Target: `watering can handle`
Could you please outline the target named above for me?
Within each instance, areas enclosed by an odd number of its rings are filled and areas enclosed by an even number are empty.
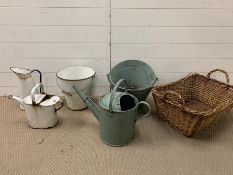
[[[125,91],[127,94],[127,81],[124,79],[120,79],[116,84],[112,92],[109,105],[109,110],[111,114],[112,112],[112,103],[114,95],[117,89],[122,82],[125,82]]]
[[[137,106],[137,120],[143,118],[147,116],[151,113],[151,107],[147,102],[143,101],[142,101],[138,103]],[[138,109],[140,105],[143,105],[147,107],[148,111],[146,114],[139,115],[141,114],[138,113]]]
[[[41,92],[42,93],[44,93],[44,88],[42,83],[39,83],[35,85],[31,91],[31,95],[32,103],[36,103],[35,100],[35,95],[36,91],[40,86]]]

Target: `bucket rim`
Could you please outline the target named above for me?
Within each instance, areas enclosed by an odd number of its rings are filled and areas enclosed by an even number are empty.
[[[96,72],[95,70],[89,67],[85,66],[80,66],[76,65],[78,66],[68,66],[57,71],[56,76],[57,78],[62,80],[69,81],[80,81],[85,80],[91,78],[95,78]],[[86,78],[78,79],[66,79],[62,78],[57,74],[63,70],[68,69],[66,68],[71,68],[72,67],[78,67],[91,69],[94,73],[94,74]]]
[[[159,82],[159,79],[157,75],[154,71],[150,65],[145,62],[144,62],[139,59],[132,59],[128,60],[125,60],[120,62],[112,68],[108,74],[107,75],[108,78],[111,84],[114,86],[117,84],[115,83],[114,83],[111,77],[111,75],[113,71],[114,70],[121,66],[122,65],[128,62],[134,62],[134,63],[136,62],[144,64],[148,69],[149,67],[150,72],[152,72],[154,76],[154,78],[151,82],[151,84],[140,88],[134,89],[126,88],[130,91],[141,91],[147,89],[153,88],[153,87],[158,80]],[[120,85],[118,88],[122,90],[124,89],[124,87],[123,89]]]

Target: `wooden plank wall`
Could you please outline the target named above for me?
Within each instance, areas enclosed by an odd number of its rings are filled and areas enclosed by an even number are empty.
[[[233,47],[233,0],[126,0],[112,0],[112,17],[111,21],[112,25],[112,66],[125,59],[140,59],[150,64],[157,73],[160,79],[160,84],[176,80],[184,76],[189,72],[200,72],[204,74],[215,68],[221,68],[226,70],[231,73],[231,77],[233,78]],[[222,76],[217,78],[222,78]]]
[[[17,93],[18,87],[18,83],[17,79],[9,70],[9,66],[17,66],[41,69],[44,74],[44,81],[49,92],[59,93],[56,83],[55,72],[64,67],[71,65],[84,65],[92,67],[97,71],[97,77],[95,81],[95,95],[99,95],[105,92],[108,85],[105,75],[108,72],[111,64],[112,67],[121,61],[127,59],[140,59],[151,65],[160,78],[160,84],[178,79],[190,72],[200,72],[205,74],[210,70],[216,68],[221,68],[227,70],[233,79],[233,0],[110,0],[20,0],[0,0],[0,7],[0,95],[12,93]],[[109,16],[111,10],[111,22]],[[111,47],[108,45],[111,39]]]
[[[110,28],[109,23],[109,17],[110,5],[109,0],[54,0],[50,1],[46,0],[0,0],[0,57],[1,61],[0,68],[0,95],[5,95],[11,93],[18,94],[18,79],[9,70],[9,66],[14,66],[32,68],[37,68],[43,72],[44,83],[50,93],[55,93],[60,94],[56,83],[55,73],[62,68],[71,65],[80,65],[89,66],[97,71],[97,75],[94,86],[95,91],[94,95],[99,95],[106,91],[107,83],[105,75],[110,69],[109,65],[110,61],[109,43],[110,37],[109,32]]]

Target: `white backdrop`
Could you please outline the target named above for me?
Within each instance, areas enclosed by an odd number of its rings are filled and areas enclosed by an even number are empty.
[[[160,84],[166,82],[173,81],[178,79],[190,72],[199,72],[205,74],[210,70],[216,68],[222,68],[229,72],[232,79],[233,59],[233,0],[110,0],[75,0],[55,0],[51,1],[43,0],[0,0],[0,95],[6,95],[10,93],[18,94],[18,82],[16,76],[8,70],[10,66],[15,66],[40,69],[43,73],[44,77],[44,83],[50,93],[59,93],[56,83],[55,72],[64,67],[71,65],[82,65],[89,66],[97,71],[97,77],[95,81],[94,88],[95,95],[100,95],[106,91],[108,84],[105,75],[110,69],[110,65],[114,66],[121,61],[127,59],[140,59],[151,65],[160,78]]]

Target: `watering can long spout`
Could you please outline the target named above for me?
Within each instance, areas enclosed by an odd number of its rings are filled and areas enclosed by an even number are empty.
[[[11,99],[15,100],[21,104],[23,105],[24,103],[23,104],[23,99],[22,99],[19,97],[11,95],[9,95],[9,99]]]
[[[86,96],[78,86],[77,84],[75,87],[74,85],[74,88],[77,93],[83,101],[88,107],[94,115],[95,116],[97,120],[99,120],[100,114],[100,113],[97,106],[90,98]]]

